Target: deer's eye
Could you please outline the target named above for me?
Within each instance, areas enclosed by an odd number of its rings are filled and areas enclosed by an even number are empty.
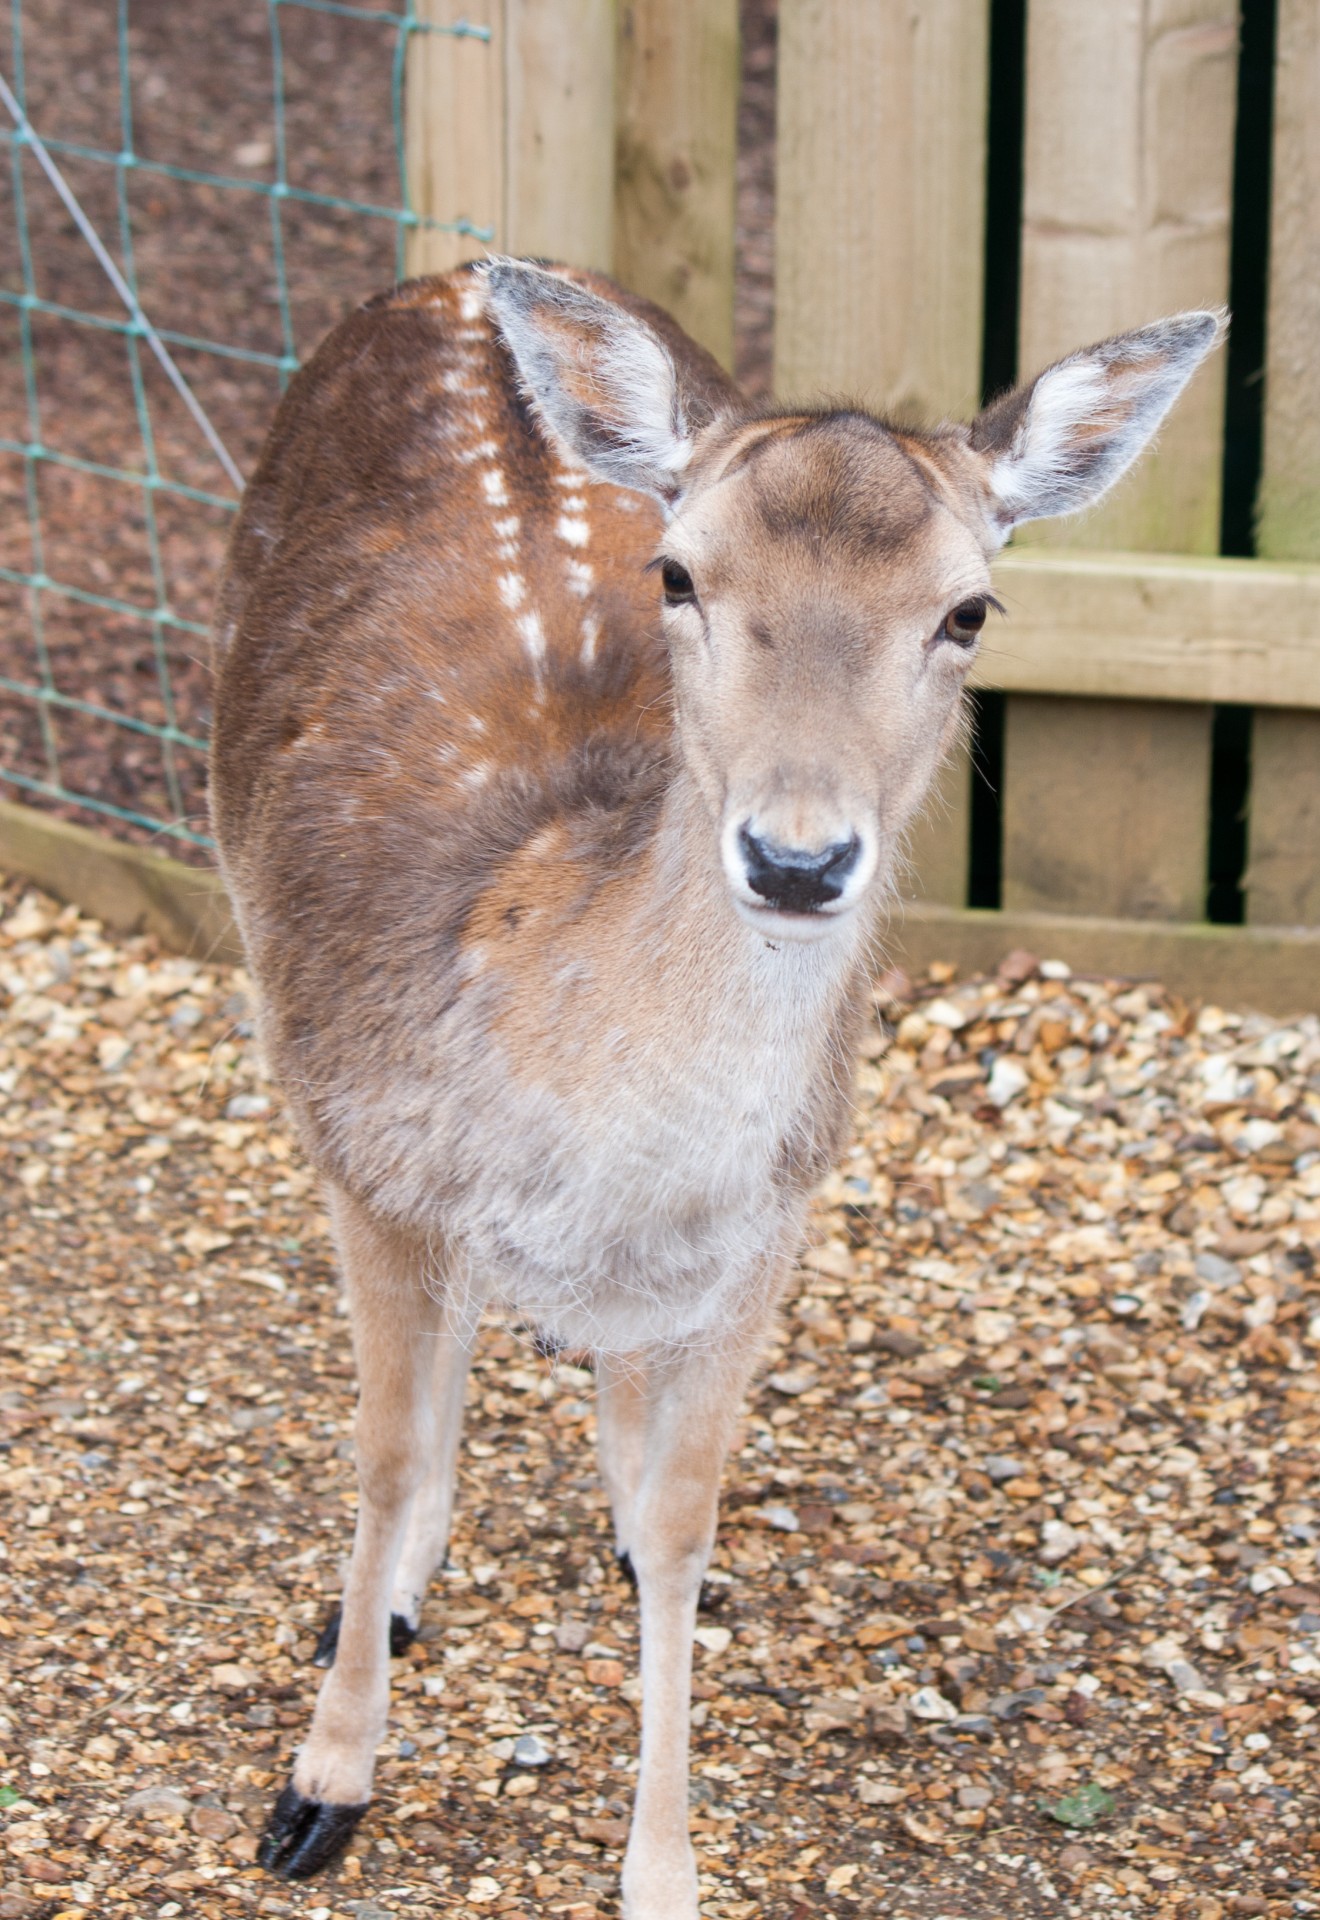
[[[948,614],[941,629],[940,636],[968,649],[974,644],[986,621],[988,606],[987,600],[977,598],[962,603]]]
[[[693,580],[688,570],[675,560],[665,559],[660,570],[666,604],[673,606],[692,603],[696,598]]]

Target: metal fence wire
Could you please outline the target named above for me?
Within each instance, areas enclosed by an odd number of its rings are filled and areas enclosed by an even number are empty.
[[[132,838],[161,836],[182,852],[205,849],[206,608],[228,522],[276,397],[335,314],[403,270],[408,233],[421,226],[491,238],[467,222],[424,219],[411,206],[404,143],[404,81],[411,38],[427,32],[489,40],[489,28],[420,19],[411,0],[396,9],[328,0],[210,0],[204,10],[144,0],[13,0],[10,73],[0,76],[1,137],[9,148],[7,205],[0,213],[0,783],[31,801],[112,819]]]

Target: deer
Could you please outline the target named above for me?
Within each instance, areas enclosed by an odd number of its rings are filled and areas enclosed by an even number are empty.
[[[259,997],[260,1043],[324,1189],[348,1303],[358,1378],[356,1528],[341,1603],[317,1655],[326,1668],[310,1726],[259,1846],[265,1868],[299,1880],[332,1862],[366,1812],[388,1709],[390,1654],[407,1647],[449,1538],[466,1374],[482,1310],[499,1306],[555,1344],[594,1356],[600,1470],[640,1606],[641,1750],[621,1887],[626,1920],[698,1920],[698,1876],[687,1823],[691,1663],[699,1591],[715,1538],[719,1482],[744,1393],[802,1246],[809,1195],[842,1146],[853,1066],[905,839],[962,727],[967,680],[993,599],[989,560],[1017,524],[1087,506],[1129,468],[1225,327],[1220,313],[1185,312],[1068,355],[966,422],[911,429],[855,405],[756,405],[665,312],[591,271],[499,258],[396,286],[342,320],[291,383],[241,505],[218,597],[212,805],[221,863]]]

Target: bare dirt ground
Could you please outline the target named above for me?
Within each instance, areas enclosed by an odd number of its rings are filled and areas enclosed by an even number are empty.
[[[727,1469],[713,1608],[698,1631],[693,1813],[709,1920],[1026,1920],[1030,1915],[1293,1920],[1320,1912],[1320,1027],[1186,1007],[1156,987],[1124,988],[1018,958],[992,979],[881,983],[848,1158],[820,1197],[813,1240]],[[319,1199],[254,1054],[244,976],[165,955],[10,886],[0,896],[0,1150],[4,1156],[3,1556],[0,1560],[0,1920],[299,1915],[611,1916],[638,1740],[635,1601],[614,1570],[606,1509],[593,1468],[591,1374],[542,1360],[515,1329],[490,1325],[475,1370],[452,1563],[427,1604],[420,1642],[400,1661],[376,1804],[341,1868],[304,1889],[274,1883],[252,1864],[258,1828],[311,1708],[313,1638],[337,1590],[352,1519],[351,1362]]]
[[[395,223],[285,200],[280,221],[292,340],[285,340],[269,200],[129,169],[124,177],[140,300],[156,326],[266,354],[307,354],[340,315],[396,276]],[[133,150],[144,159],[255,182],[275,179],[273,48],[266,0],[209,0],[204,8],[134,0],[128,18]],[[288,177],[294,186],[384,207],[401,204],[390,95],[393,28],[289,5],[280,10]],[[142,488],[39,462],[40,553],[31,529],[22,455],[0,452],[0,567],[45,573],[78,589],[150,609],[156,602]],[[39,313],[32,318],[38,428],[45,445],[99,466],[145,470],[128,353],[123,337]],[[27,111],[41,135],[115,153],[123,143],[115,11],[78,0],[24,0]],[[754,392],[770,385],[775,0],[746,0],[739,192],[739,368]],[[48,593],[41,597],[52,678],[62,693],[160,726],[168,718],[150,629],[140,621]],[[65,787],[156,817],[172,813],[159,745],[74,710],[54,710],[51,721]],[[21,171],[37,295],[46,300],[118,322],[123,307],[29,153]],[[205,626],[231,517],[225,509],[156,492],[164,599],[179,617]],[[279,395],[278,372],[179,347],[174,354],[243,472],[251,470]],[[142,377],[161,475],[228,498],[226,478],[150,354],[141,353]],[[178,726],[204,738],[211,714],[205,640],[166,628],[164,646]],[[26,446],[32,437],[17,309],[0,305],[0,436]],[[26,589],[0,580],[0,675],[30,685],[41,678]],[[44,781],[49,772],[34,704],[0,690],[0,765]],[[93,223],[114,252],[121,224],[114,170],[87,159],[59,162]],[[0,167],[0,285],[24,290],[15,190],[8,167]],[[204,754],[174,749],[188,825],[206,832]],[[106,828],[105,817],[56,805],[62,815]],[[152,833],[117,822],[110,831],[141,842]],[[205,862],[207,855],[175,840],[167,850]]]

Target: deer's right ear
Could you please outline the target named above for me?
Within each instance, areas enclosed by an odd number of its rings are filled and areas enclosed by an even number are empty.
[[[620,308],[552,272],[520,262],[496,260],[483,270],[488,310],[514,360],[522,388],[549,436],[596,478],[651,494],[668,507],[678,495],[693,445],[674,364],[663,342],[648,326]]]
[[[1115,337],[1056,362],[1027,385],[1002,396],[979,415],[970,428],[970,445],[985,461],[991,494],[990,518],[1001,541],[1021,521],[1070,513],[1097,501],[1138,457],[1203,359],[1224,336],[1227,316],[1216,312],[1188,312]]]

